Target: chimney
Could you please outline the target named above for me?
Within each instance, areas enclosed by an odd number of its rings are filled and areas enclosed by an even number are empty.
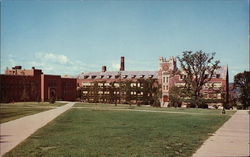
[[[22,66],[15,66],[14,69],[22,69]]]
[[[102,66],[102,72],[106,72],[107,69],[106,66]]]
[[[124,56],[121,56],[120,69],[120,71],[125,71],[124,58]]]

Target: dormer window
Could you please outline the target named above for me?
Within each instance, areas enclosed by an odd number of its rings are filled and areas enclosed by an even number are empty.
[[[107,77],[109,80],[112,76],[113,75],[108,75]]]
[[[137,75],[132,75],[132,78],[135,78],[136,76]]]
[[[140,78],[144,78],[145,75],[141,75]]]
[[[86,79],[90,76],[87,75],[83,77],[85,78],[83,79]]]
[[[120,78],[120,75],[115,75],[116,80],[118,78]]]
[[[153,78],[153,75],[150,75],[149,78]]]
[[[94,79],[97,77],[94,75],[92,75],[91,78]]]
[[[104,75],[101,75],[100,78],[103,79],[104,77]]]
[[[123,78],[127,78],[129,76],[127,75],[123,75]]]
[[[220,74],[216,74],[216,78],[220,78]]]
[[[205,74],[205,79],[209,78],[208,77],[208,74]]]

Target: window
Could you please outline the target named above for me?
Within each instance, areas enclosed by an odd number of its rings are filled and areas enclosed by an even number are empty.
[[[166,77],[166,83],[168,83],[168,77]]]
[[[163,77],[163,83],[165,83],[165,77]]]
[[[217,88],[222,87],[222,83],[220,82],[216,82],[212,84],[214,85],[213,86]]]
[[[209,78],[208,77],[208,74],[205,74],[205,79]]]
[[[220,74],[216,74],[216,78],[220,78]]]
[[[110,84],[109,83],[105,83],[105,86],[109,86]]]
[[[180,75],[180,80],[184,79],[183,78],[183,75]]]
[[[136,87],[136,83],[131,83],[131,87]]]

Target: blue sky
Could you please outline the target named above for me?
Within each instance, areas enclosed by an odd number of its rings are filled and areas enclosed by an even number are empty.
[[[216,58],[220,60],[222,65],[229,65],[230,79],[232,81],[235,74],[248,69],[249,65],[249,2],[246,0],[215,0],[209,1],[185,0],[157,0],[159,1],[141,0],[114,0],[110,1],[98,0],[91,1],[81,0],[68,1],[66,0],[61,1],[23,0],[13,1],[3,0],[1,6],[1,72],[3,73],[7,66],[21,65],[27,69],[32,66],[43,69],[44,73],[57,74],[69,74],[74,75],[88,71],[100,71],[102,65],[106,65],[109,70],[118,70],[119,66],[120,56],[125,56],[126,70],[158,70],[158,62],[159,56],[169,57],[181,55],[182,51],[189,50],[195,51],[202,50],[209,53],[216,52]]]

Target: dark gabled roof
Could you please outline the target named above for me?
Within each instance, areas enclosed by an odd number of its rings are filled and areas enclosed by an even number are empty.
[[[130,79],[135,78],[152,78],[157,79],[158,77],[158,71],[108,71],[104,72],[91,72],[81,73],[81,74],[77,76],[77,78],[82,79],[93,79],[92,77],[96,77],[94,79],[114,79],[121,75],[122,78]],[[85,77],[89,76],[88,77],[88,78]]]

